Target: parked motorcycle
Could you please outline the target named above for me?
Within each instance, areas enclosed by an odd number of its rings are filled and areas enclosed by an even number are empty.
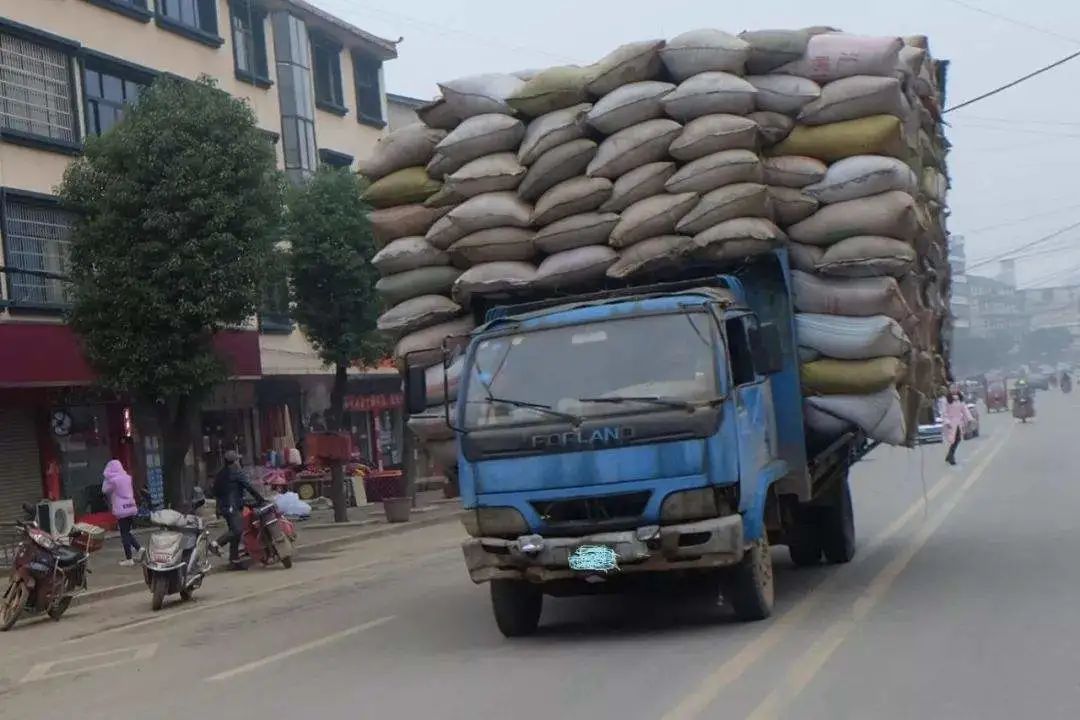
[[[143,566],[144,578],[152,594],[151,606],[154,611],[160,610],[167,595],[179,594],[184,601],[190,600],[210,570],[209,551],[210,538],[207,526],[203,519],[193,514],[185,514],[169,509],[162,509],[151,512],[150,523],[160,529],[151,535]],[[199,491],[193,505],[195,511],[204,504],[205,500]]]
[[[60,619],[76,596],[86,591],[89,554],[101,548],[104,538],[104,530],[96,526],[78,522],[64,538],[56,538],[40,529],[34,520],[35,510],[31,505],[23,505],[28,520],[15,523],[22,537],[15,551],[9,584],[0,602],[0,631],[9,631],[23,614],[46,614],[55,621]]]
[[[294,524],[280,512],[275,503],[269,502],[256,505],[246,505],[243,514],[244,523],[243,544],[250,558],[268,566],[279,559],[286,569],[291,568],[293,563],[294,545],[297,536]]]

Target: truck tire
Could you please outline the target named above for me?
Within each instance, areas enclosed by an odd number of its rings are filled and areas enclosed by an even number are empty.
[[[767,537],[763,535],[748,548],[740,562],[726,571],[724,587],[727,598],[733,609],[737,619],[741,621],[756,621],[768,618],[772,613],[774,598],[774,587],[772,561]]]
[[[799,511],[799,516],[795,524],[787,534],[787,542],[790,559],[797,567],[808,567],[820,565],[822,554],[822,548],[819,533],[819,523],[813,508],[804,508]]]
[[[820,535],[821,546],[827,561],[834,564],[848,563],[854,558],[856,550],[856,542],[853,507],[848,479],[846,473],[837,486],[832,503],[828,506],[821,508]]]
[[[508,638],[527,636],[532,634],[537,630],[542,610],[543,596],[540,588],[524,581],[508,580],[493,580],[490,589],[493,610],[497,626],[504,636]]]

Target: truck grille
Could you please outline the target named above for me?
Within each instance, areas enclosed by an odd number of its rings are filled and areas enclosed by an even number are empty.
[[[648,491],[630,493],[569,499],[565,500],[531,501],[531,505],[549,527],[569,530],[573,526],[586,526],[596,528],[614,529],[624,525],[632,528],[643,513],[652,493]]]

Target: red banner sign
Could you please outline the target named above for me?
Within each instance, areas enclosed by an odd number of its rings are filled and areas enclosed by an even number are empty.
[[[346,411],[355,412],[372,412],[401,407],[403,403],[403,393],[384,393],[382,394],[358,395],[347,395],[344,399],[344,406]]]

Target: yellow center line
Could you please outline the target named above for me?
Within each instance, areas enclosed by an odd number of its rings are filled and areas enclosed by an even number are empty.
[[[957,491],[914,536],[900,553],[889,562],[873,579],[862,594],[853,602],[849,615],[834,622],[791,667],[783,682],[772,690],[749,716],[747,720],[776,720],[782,712],[810,683],[832,655],[843,643],[851,632],[885,596],[894,582],[961,501],[966,493],[982,476],[1013,430],[1011,425],[1006,431],[1003,438],[982,460]]]
[[[761,634],[741,648],[737,653],[719,666],[698,684],[693,691],[683,697],[677,705],[663,715],[662,720],[691,720],[697,717],[712,704],[727,687],[741,677],[746,671],[784,639],[792,630],[830,597],[824,590],[839,582],[840,573],[833,573],[814,586],[798,603],[778,618]],[[858,567],[872,556],[931,502],[949,487],[958,476],[951,472],[946,472],[925,495],[914,502],[895,520],[866,546],[862,548],[857,556],[847,567]],[[1004,436],[990,451],[989,456],[994,455],[1004,442]]]

